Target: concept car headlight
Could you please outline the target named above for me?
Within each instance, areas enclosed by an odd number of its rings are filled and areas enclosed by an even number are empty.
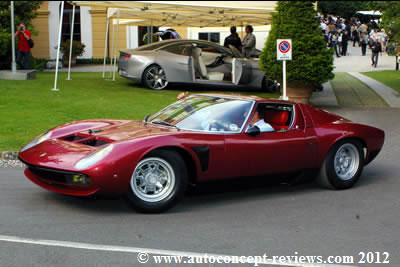
[[[39,136],[34,139],[29,143],[22,148],[21,151],[22,152],[31,148],[49,139],[52,133],[51,131],[48,132]]]
[[[76,163],[75,166],[76,169],[81,170],[88,168],[92,166],[107,156],[112,150],[114,146],[111,144],[110,144],[99,150],[83,158]]]

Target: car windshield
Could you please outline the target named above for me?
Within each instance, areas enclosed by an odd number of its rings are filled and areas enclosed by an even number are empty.
[[[195,95],[176,102],[150,117],[147,121],[156,124],[175,127],[179,129],[196,131],[236,133],[240,132],[251,110],[253,103],[253,101],[213,96]]]

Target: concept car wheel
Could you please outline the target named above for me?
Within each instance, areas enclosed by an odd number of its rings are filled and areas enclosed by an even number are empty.
[[[143,76],[143,82],[148,88],[156,90],[161,90],[167,87],[168,83],[164,69],[161,66],[157,65],[151,65],[144,71]]]
[[[331,149],[323,163],[318,177],[318,181],[322,186],[334,189],[346,189],[352,187],[356,183],[360,176],[364,165],[364,154],[362,145],[357,140],[345,140],[339,142]]]
[[[147,157],[141,160],[137,165],[131,176],[130,185],[130,190],[128,197],[134,208],[141,212],[152,213],[161,212],[170,208],[183,196],[187,183],[187,170],[184,161],[177,152],[161,150],[152,153]]]

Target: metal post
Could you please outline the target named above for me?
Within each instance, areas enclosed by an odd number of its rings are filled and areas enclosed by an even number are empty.
[[[106,61],[108,46],[108,35],[109,29],[109,25],[108,8],[107,10],[106,27],[105,37],[104,50],[103,68],[102,77],[105,78],[106,65]]]
[[[59,89],[57,88],[58,74],[58,69],[60,53],[61,40],[62,26],[63,15],[64,7],[64,1],[61,1],[61,6],[59,22],[59,26],[58,39],[57,46],[56,65],[55,75],[53,91],[58,91]]]
[[[14,1],[11,1],[11,11],[10,9],[11,15],[11,28],[12,46],[12,63],[11,68],[13,73],[17,72],[16,71],[16,66],[15,43],[15,30],[14,13]]]
[[[282,99],[284,100],[288,100],[286,88],[286,60],[283,60],[283,94]]]
[[[72,52],[73,38],[74,30],[75,12],[75,5],[73,5],[72,14],[72,21],[70,37],[70,43],[69,56],[68,71],[67,80],[71,80],[71,66]]]
[[[114,58],[113,71],[113,75],[112,80],[115,81],[116,71],[116,66],[117,54],[116,50],[119,49],[119,32],[120,16],[120,10],[118,9],[117,26],[117,38],[116,42],[117,41],[116,45],[114,49]]]
[[[399,60],[399,56],[396,56],[396,71],[400,70],[399,69],[399,62],[400,64]]]

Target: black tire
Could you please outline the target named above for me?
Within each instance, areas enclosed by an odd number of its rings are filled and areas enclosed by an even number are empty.
[[[151,89],[156,90],[161,90],[167,87],[168,86],[168,82],[164,69],[160,66],[156,64],[155,64],[148,66],[144,71],[142,77],[142,84]],[[162,84],[151,79],[155,76],[153,75],[158,75],[161,79]],[[160,71],[160,73],[157,72]]]
[[[338,142],[332,147],[325,159],[320,170],[317,180],[318,184],[326,188],[339,190],[351,188],[358,180],[362,172],[364,164],[364,157],[363,146],[359,141],[351,139],[347,139]],[[354,174],[349,175],[346,179],[340,178],[335,169],[335,157],[338,151],[342,148],[348,146],[349,148],[354,147],[354,152],[358,154],[358,166],[354,165]]]
[[[132,205],[137,211],[145,213],[159,213],[167,210],[171,208],[180,200],[181,200],[185,192],[187,186],[188,174],[187,168],[184,161],[180,155],[176,152],[167,150],[158,150],[151,153],[139,162],[132,175],[130,186],[130,189],[128,195],[128,199]],[[133,189],[134,183],[133,177],[135,172],[140,165],[141,162],[145,162],[148,159],[160,159],[163,161],[168,163],[173,170],[175,182],[171,189],[171,191],[165,195],[162,199],[155,201],[147,201],[143,199],[143,194],[141,198],[140,193],[134,193],[139,192],[137,188]]]

